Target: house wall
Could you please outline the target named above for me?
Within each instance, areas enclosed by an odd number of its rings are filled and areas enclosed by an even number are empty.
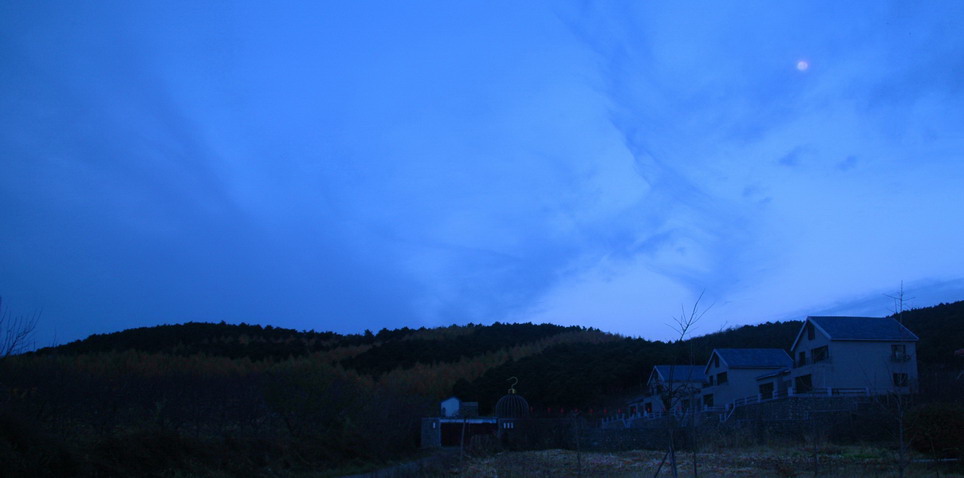
[[[914,391],[918,376],[916,360],[916,344],[911,342],[844,341],[830,341],[828,360],[796,367],[792,371],[793,378],[808,374],[812,376],[813,387],[848,388],[869,388],[873,394]],[[909,359],[905,361],[893,361],[892,345],[904,345]],[[894,373],[907,374],[909,386],[902,388],[894,385]],[[801,340],[795,352],[817,344],[806,344]],[[807,348],[808,357],[811,349]]]
[[[711,391],[714,395],[714,406],[725,406],[737,399],[750,396],[754,396],[758,394],[758,383],[756,378],[772,370],[773,369],[744,369],[727,369],[728,380],[726,384],[709,387],[703,389],[703,396]]]
[[[762,394],[762,388],[766,386],[770,386],[770,392],[769,396],[761,396],[761,399],[768,399],[786,396],[790,387],[792,387],[792,380],[789,372],[763,378],[757,378],[756,380],[758,393]]]
[[[833,348],[830,339],[808,321],[805,324],[799,340],[791,351],[791,357],[793,361],[793,368],[789,385],[794,386],[796,377],[807,375],[811,375],[811,383],[813,388],[841,387],[840,385],[835,385],[833,367],[833,362],[837,353]],[[813,349],[827,345],[829,352],[829,357],[825,360],[813,362]],[[806,328],[813,328],[814,339],[810,339]],[[804,354],[805,362],[801,363],[800,353]]]
[[[681,381],[672,383],[673,396],[672,400],[677,408],[682,407],[684,400],[697,404],[701,403],[701,383],[697,383],[685,381]],[[668,388],[669,385],[661,380],[651,379],[648,385],[648,395],[643,399],[642,404],[641,412],[645,412],[647,404],[651,407],[651,411],[655,413],[665,411],[664,403],[659,391],[658,384]]]
[[[642,411],[645,412],[650,411],[656,413],[664,411],[665,409],[662,399],[657,395],[652,395],[645,398],[643,402],[643,407]]]
[[[815,327],[809,321],[805,323],[804,327],[813,327],[814,339],[809,339],[806,329],[800,334],[800,338],[795,347],[791,352],[791,356],[795,367],[800,365],[799,360],[799,353],[805,351],[807,363],[812,363],[812,350],[818,347],[825,346],[830,346],[831,342],[828,337]]]
[[[721,392],[721,388],[716,383],[716,375],[722,371],[729,371],[723,360],[719,359],[716,353],[712,353],[710,357],[708,364],[705,370],[705,375],[707,378],[712,377],[713,386],[705,385],[701,392],[701,404],[704,401],[702,397],[708,395],[713,395],[713,406],[722,406],[726,403],[717,395]],[[714,362],[718,362],[715,366]]]
[[[758,386],[757,377],[773,370],[768,368],[750,368],[730,369],[721,358],[717,367],[713,362],[715,355],[711,358],[706,371],[707,376],[712,375],[714,385],[703,387],[701,397],[709,394],[713,394],[713,407],[723,407],[737,399],[758,394]],[[720,372],[727,372],[727,383],[719,386],[717,377]]]
[[[641,415],[650,412],[655,413],[662,412],[664,409],[661,398],[657,395],[648,393],[648,394],[628,403],[627,410],[632,407],[636,407],[636,412]]]
[[[791,353],[794,363],[792,374],[793,382],[798,377],[810,375],[813,388],[869,388],[873,394],[881,394],[902,391],[909,392],[915,390],[918,377],[916,361],[916,342],[862,341],[832,341],[808,321]],[[893,361],[891,345],[904,344],[909,361]],[[910,386],[903,389],[894,385],[894,373],[903,373],[907,375]],[[829,355],[825,360],[814,362],[813,350],[822,346],[828,346]],[[800,352],[806,354],[806,364],[800,364]],[[806,327],[813,327],[814,338],[810,339]]]

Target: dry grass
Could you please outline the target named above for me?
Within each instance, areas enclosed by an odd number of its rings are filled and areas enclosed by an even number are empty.
[[[880,477],[898,476],[893,457],[887,450],[857,447],[830,447],[818,451],[815,464],[813,451],[797,448],[741,449],[698,454],[699,476],[708,478],[721,477]],[[666,452],[644,450],[610,453],[583,453],[579,455],[569,450],[545,450],[526,452],[505,452],[471,459],[460,473],[463,476],[483,478],[526,477],[653,477]],[[945,469],[939,469],[932,463],[913,463],[906,472],[906,477],[964,477],[961,473],[952,473]],[[680,477],[693,477],[692,455],[686,451],[677,455]],[[667,462],[663,466],[660,476],[672,476]]]

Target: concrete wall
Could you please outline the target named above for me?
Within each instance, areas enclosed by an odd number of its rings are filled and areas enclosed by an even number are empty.
[[[441,447],[441,433],[439,420],[436,418],[423,418],[421,425],[421,437],[420,444],[422,448],[436,448]]]
[[[824,414],[828,412],[849,412],[857,409],[862,403],[866,403],[867,399],[859,397],[792,397],[785,399],[765,402],[738,407],[729,418],[728,422],[738,422],[744,420],[782,421],[793,420],[808,420],[818,413]]]

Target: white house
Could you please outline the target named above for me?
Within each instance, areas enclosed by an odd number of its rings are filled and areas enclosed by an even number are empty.
[[[916,357],[917,336],[893,318],[810,316],[802,325],[791,347],[789,356],[783,349],[771,348],[751,349],[729,348],[714,349],[705,367],[660,365],[653,368],[644,394],[630,401],[631,414],[645,415],[664,411],[662,397],[668,390],[673,398],[673,407],[678,410],[700,405],[707,411],[734,410],[739,406],[767,400],[796,396],[856,396],[912,393],[917,390],[918,375]],[[697,391],[701,403],[695,403],[687,394]]]
[[[704,366],[674,365],[656,365],[652,370],[647,381],[646,392],[629,404],[632,413],[644,414],[659,413],[665,411],[664,398],[669,398],[671,407],[678,410],[684,410],[698,404],[701,389],[705,382]]]
[[[791,348],[794,364],[789,376],[795,393],[805,393],[811,390],[815,393],[840,394],[855,391],[863,391],[870,394],[909,393],[915,391],[918,375],[916,357],[917,336],[893,318],[812,316],[807,318],[797,335]]]
[[[722,348],[713,350],[704,371],[707,381],[702,391],[703,407],[725,407],[738,399],[759,394],[758,377],[787,370],[792,366],[792,360],[783,349],[769,348],[748,349]]]

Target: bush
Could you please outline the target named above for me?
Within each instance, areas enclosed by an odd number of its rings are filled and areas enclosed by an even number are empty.
[[[20,417],[5,413],[0,413],[0,474],[6,477],[39,477],[72,476],[77,475],[78,469],[77,462],[63,443],[58,442],[40,431],[39,426]]]
[[[964,458],[964,436],[961,432],[964,428],[964,406],[956,403],[933,403],[916,408],[907,415],[907,426],[912,446],[915,450],[926,453],[930,453],[942,458]]]

